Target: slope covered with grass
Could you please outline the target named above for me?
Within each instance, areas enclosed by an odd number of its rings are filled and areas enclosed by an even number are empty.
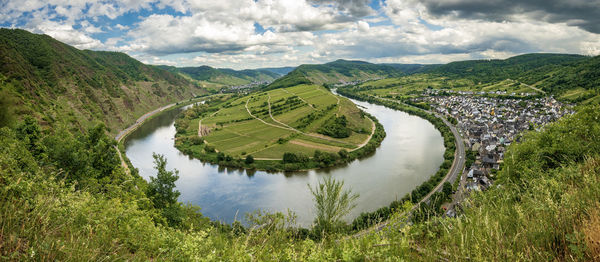
[[[196,80],[228,86],[236,86],[249,84],[255,82],[261,82],[265,81],[270,82],[283,75],[266,69],[255,69],[237,70],[222,68],[214,68],[209,66],[187,67],[159,66],[161,68],[171,72],[188,76],[192,79]]]
[[[153,66],[145,65],[123,53],[80,50],[60,42],[48,36],[34,34],[18,29],[0,29],[0,94],[12,113],[18,116],[27,115],[35,115],[44,125],[53,126],[60,124],[68,125],[74,130],[83,130],[97,121],[105,123],[111,133],[115,133],[120,129],[134,122],[139,116],[160,106],[179,101],[204,93],[202,89],[198,88],[182,77]]]

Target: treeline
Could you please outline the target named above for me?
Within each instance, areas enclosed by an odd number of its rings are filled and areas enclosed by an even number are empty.
[[[418,203],[421,199],[434,189],[448,172],[454,159],[454,153],[456,149],[455,138],[448,126],[439,118],[432,114],[423,110],[415,108],[411,106],[395,102],[380,99],[370,96],[358,93],[350,88],[340,88],[336,92],[347,97],[371,103],[385,106],[394,109],[406,112],[412,115],[415,115],[425,119],[433,124],[441,133],[444,140],[445,151],[444,154],[444,160],[440,168],[430,179],[419,186],[399,200],[394,201],[387,207],[383,207],[373,212],[363,213],[352,222],[351,229],[357,231],[367,228],[380,222],[389,219],[395,212],[401,208],[404,202]],[[445,199],[447,196],[437,194],[435,199]],[[438,208],[439,201],[433,201],[431,205]],[[425,204],[420,207],[423,209],[430,208]]]

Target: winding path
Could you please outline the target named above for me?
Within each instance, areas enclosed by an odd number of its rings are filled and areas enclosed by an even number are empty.
[[[273,116],[271,110],[271,106],[270,101],[271,97],[269,93],[267,102],[268,106],[268,110],[270,118],[277,123],[283,126],[276,125],[269,123],[258,117],[252,114],[248,107],[249,102],[251,98],[248,98],[245,104],[245,108],[249,115],[267,125],[296,132],[300,134],[324,140],[340,143],[354,145],[348,142],[338,140],[315,134],[303,132],[277,120]],[[375,122],[371,118],[367,118],[371,121],[371,132],[367,139],[362,143],[356,146],[356,148],[348,151],[350,152],[355,151],[363,147],[368,144],[375,132],[376,128]],[[257,160],[281,160],[281,158],[277,159],[273,158],[254,158]],[[338,105],[338,111],[339,107],[340,100],[338,96],[334,95],[336,97]],[[254,153],[262,151],[271,147],[270,145],[269,147],[251,153]],[[294,94],[290,92],[286,91],[288,94]],[[306,103],[306,101],[302,100],[303,101]]]

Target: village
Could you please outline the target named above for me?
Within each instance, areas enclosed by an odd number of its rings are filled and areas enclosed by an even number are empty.
[[[573,112],[572,106],[558,101],[551,96],[541,98],[511,99],[490,97],[484,92],[455,91],[456,94],[440,95],[438,90],[426,90],[427,95],[419,98],[414,98],[412,102],[424,102],[431,106],[431,111],[456,119],[455,124],[460,131],[467,149],[464,176],[461,180],[465,181],[465,185],[467,192],[475,190],[485,190],[492,185],[495,175],[503,161],[506,148],[511,143],[522,140],[521,134],[527,130],[539,130],[545,125]],[[532,94],[520,94],[526,97]],[[493,95],[498,92],[488,92]]]

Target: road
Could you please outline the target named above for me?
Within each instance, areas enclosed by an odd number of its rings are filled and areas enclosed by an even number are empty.
[[[149,118],[176,105],[178,103],[174,103],[167,105],[154,110],[147,113],[138,118],[134,124],[121,131],[115,136],[115,140],[120,143],[122,139],[135,130],[140,126]],[[129,174],[130,172],[129,168],[122,155],[118,147],[116,145],[114,148],[116,149],[122,165],[126,172]]]
[[[116,141],[119,142],[127,135],[139,127],[146,120],[150,117],[154,115],[172,107],[176,105],[178,103],[173,103],[171,104],[170,104],[154,110],[143,115],[132,125],[118,133],[115,138]]]
[[[464,169],[465,159],[465,150],[461,135],[453,125],[447,121],[445,117],[434,113],[434,115],[442,120],[450,129],[454,136],[456,148],[452,165],[450,169],[446,175],[434,189],[416,204],[413,207],[408,213],[412,212],[418,208],[419,204],[426,202],[428,202],[431,197],[434,193],[442,190],[443,185],[446,181],[451,182],[458,178],[462,175]],[[384,221],[370,228],[357,233],[351,237],[358,237],[366,234],[372,232],[376,232],[381,230],[389,225],[389,221]],[[379,99],[399,103],[403,105],[407,105],[396,100],[376,97]],[[417,109],[422,110],[424,109],[419,108],[412,106]]]

